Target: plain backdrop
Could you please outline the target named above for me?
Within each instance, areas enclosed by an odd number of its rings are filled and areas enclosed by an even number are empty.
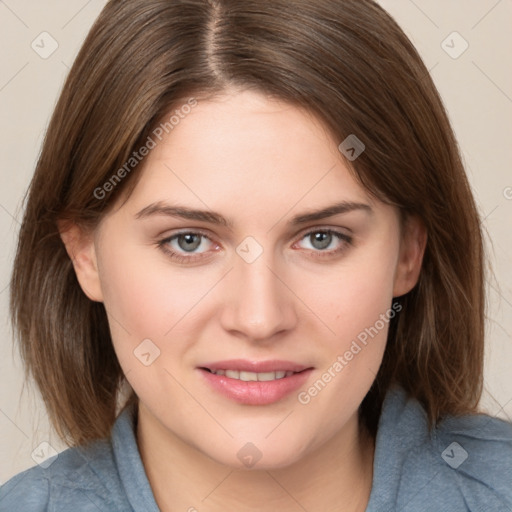
[[[487,233],[489,258],[495,276],[488,284],[488,310],[485,386],[482,408],[490,414],[512,420],[512,155],[512,63],[510,59],[512,47],[512,0],[380,0],[381,4],[392,14],[419,50],[442,96],[455,130]],[[105,0],[0,0],[0,183],[0,482],[4,482],[14,474],[35,464],[31,454],[45,442],[60,452],[64,447],[49,428],[47,415],[36,390],[29,386],[23,389],[23,372],[13,339],[8,316],[8,289],[17,234],[22,213],[21,202],[32,175],[46,126],[68,70],[91,25],[105,4]]]

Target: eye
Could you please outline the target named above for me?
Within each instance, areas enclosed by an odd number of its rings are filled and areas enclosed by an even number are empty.
[[[174,236],[172,241],[176,241],[179,248],[187,252],[194,252],[197,248],[201,246],[202,240],[202,235],[194,233],[185,233]]]
[[[209,247],[212,246],[217,247],[205,233],[191,231],[189,232],[183,232],[175,234],[158,242],[160,248],[173,259],[182,262],[192,261],[203,257],[202,255],[207,252]],[[196,251],[199,249],[203,249],[203,251]]]
[[[305,247],[306,249],[310,249],[315,253],[322,253],[317,256],[330,256],[338,253],[347,248],[347,245],[352,245],[352,238],[343,232],[331,229],[316,229],[305,234],[300,240],[309,242],[310,247]],[[329,248],[330,246],[331,250],[325,250]]]
[[[186,231],[177,233],[158,242],[158,246],[172,259],[181,263],[188,263],[205,258],[210,250],[218,250],[219,246],[211,240],[209,236],[199,231]],[[305,240],[310,243],[310,247],[300,247],[310,251],[314,257],[327,257],[335,255],[347,249],[347,246],[352,244],[352,238],[345,233],[332,229],[316,229],[305,233],[297,244]]]

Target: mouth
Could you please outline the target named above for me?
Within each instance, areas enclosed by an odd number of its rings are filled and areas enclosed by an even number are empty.
[[[239,380],[247,382],[254,381],[265,382],[277,380],[285,378],[301,372],[297,372],[281,370],[269,372],[253,372],[238,370],[225,370],[227,369],[214,370],[207,368],[199,368],[206,371],[207,371],[216,375],[225,376],[231,379]]]
[[[279,401],[287,397],[304,384],[314,368],[286,361],[261,361],[231,360],[207,364],[197,368],[210,388],[221,395],[241,404],[252,405],[268,405]]]

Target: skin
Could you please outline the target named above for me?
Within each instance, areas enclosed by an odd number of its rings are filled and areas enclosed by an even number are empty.
[[[372,197],[354,178],[335,141],[318,120],[298,108],[254,92],[232,90],[210,101],[201,101],[146,157],[139,182],[130,196],[111,209],[93,233],[85,233],[76,226],[61,232],[82,288],[92,300],[103,302],[109,316],[113,343],[124,373],[140,399],[137,439],[145,468],[160,510],[218,511],[223,510],[267,511],[326,510],[365,511],[371,489],[374,443],[358,425],[357,410],[377,374],[385,348],[388,323],[307,405],[299,402],[296,391],[275,403],[265,406],[238,404],[209,387],[196,367],[207,362],[236,358],[254,360],[285,359],[315,368],[301,390],[307,390],[351,345],[352,341],[391,307],[392,298],[407,293],[417,282],[427,235],[418,219],[409,219],[401,230],[397,211]],[[218,212],[233,222],[231,227],[158,214],[136,219],[139,211],[158,201]],[[341,201],[366,204],[372,210],[360,209],[299,225],[289,225],[290,218]],[[158,243],[181,230],[206,233],[199,247],[187,252],[176,239],[165,246],[195,260],[182,263],[171,258]],[[147,367],[133,354],[143,339],[151,339],[161,354]],[[250,264],[235,251],[248,235],[254,238],[264,252]],[[263,456],[252,468],[245,467],[236,454],[250,441]],[[313,236],[328,227],[339,232],[351,241],[332,236],[326,249]]]

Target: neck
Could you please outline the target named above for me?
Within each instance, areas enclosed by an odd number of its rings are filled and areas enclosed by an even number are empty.
[[[162,512],[186,511],[191,512],[218,512],[228,510],[243,510],[249,512],[277,510],[281,512],[296,511],[301,509],[313,512],[329,510],[348,512],[365,512],[370,495],[373,475],[374,439],[359,427],[357,416],[351,419],[344,429],[319,448],[286,467],[261,470],[245,470],[232,468],[217,462],[183,441],[165,428],[143,405],[139,404],[137,435],[140,453],[156,502]]]

